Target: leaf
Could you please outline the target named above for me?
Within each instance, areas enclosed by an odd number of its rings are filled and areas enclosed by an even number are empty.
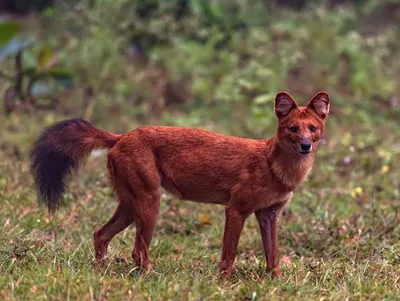
[[[10,56],[16,55],[18,52],[30,46],[34,41],[35,40],[31,38],[29,39],[19,38],[15,38],[2,47],[0,47],[0,61],[2,61],[5,57]]]
[[[49,73],[45,78],[35,81],[31,88],[30,92],[32,95],[37,97],[44,96],[54,95],[56,92],[72,88],[74,83],[74,77],[66,73],[61,76],[54,76],[54,74]]]
[[[53,94],[54,90],[54,85],[51,84],[51,83],[44,81],[36,81],[32,86],[31,91],[30,91],[32,95],[37,97],[40,96],[45,96]]]
[[[55,84],[57,88],[68,89],[72,88],[74,84],[74,80],[75,74],[71,69],[64,67],[55,67],[48,71],[49,75],[50,75],[54,78]]]
[[[26,76],[35,76],[33,75],[37,74],[37,69],[34,67],[26,67],[28,68],[24,68],[22,74]]]
[[[74,82],[73,77],[58,77],[60,78],[55,78],[55,87],[58,89],[69,89],[73,88],[74,84]]]
[[[76,76],[73,70],[66,67],[54,67],[48,71],[51,76],[58,78],[67,77],[67,78]]]
[[[201,214],[199,218],[199,222],[202,224],[205,224],[210,225],[211,223],[210,216],[209,216],[205,214]]]
[[[51,7],[49,7],[45,9],[43,13],[46,17],[52,17],[54,16],[56,11],[55,8]]]
[[[47,69],[48,66],[52,59],[54,54],[52,49],[50,46],[46,45],[39,50],[39,52],[37,56],[37,65],[40,70],[44,70]]]
[[[20,30],[20,26],[16,23],[13,23],[9,22],[11,23],[0,23],[0,47],[1,47],[7,43],[14,37],[18,34]]]

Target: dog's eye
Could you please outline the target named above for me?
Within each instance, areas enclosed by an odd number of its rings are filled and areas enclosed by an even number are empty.
[[[289,128],[290,131],[294,133],[296,133],[298,131],[298,127],[294,126],[293,126]]]
[[[311,132],[315,132],[317,128],[315,126],[311,126],[310,129]]]

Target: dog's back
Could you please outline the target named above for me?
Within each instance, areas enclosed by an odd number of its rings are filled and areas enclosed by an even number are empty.
[[[124,135],[110,151],[109,156],[113,162],[114,167],[123,174],[122,178],[131,177],[140,178],[140,183],[150,186],[151,177],[158,173],[162,186],[168,191],[181,198],[201,202],[225,204],[229,202],[232,188],[236,183],[240,181],[240,177],[244,170],[256,164],[261,164],[267,142],[223,135],[200,129],[173,127],[141,127]]]

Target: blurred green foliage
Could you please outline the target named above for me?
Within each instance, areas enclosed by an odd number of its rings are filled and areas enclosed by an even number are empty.
[[[80,92],[79,100],[94,113],[93,118],[102,120],[110,109],[118,109],[135,118],[155,122],[152,117],[163,118],[163,123],[168,122],[172,107],[194,116],[193,125],[209,120],[220,123],[224,127],[234,125],[233,133],[261,136],[274,122],[271,106],[276,93],[284,88],[298,97],[308,97],[319,90],[326,90],[332,94],[335,101],[334,114],[345,114],[348,104],[372,113],[380,106],[390,106],[390,100],[400,92],[397,79],[400,73],[400,44],[397,38],[399,34],[399,1],[364,1],[333,6],[331,2],[310,1],[301,13],[261,1],[182,1],[130,0],[98,1],[83,0],[61,3],[43,13],[42,22],[44,35],[51,37],[70,67],[78,73],[80,91],[92,91],[95,99],[85,100],[87,94]],[[381,123],[388,116],[383,113]],[[77,111],[81,108],[77,100]],[[363,122],[362,116],[355,116]],[[385,16],[378,15],[381,10]]]
[[[60,64],[58,57],[50,46],[45,42],[33,51],[30,48],[34,42],[33,38],[21,35],[20,25],[14,22],[0,22],[0,61],[11,58],[14,64],[13,72],[1,72],[0,76],[9,82],[8,86],[4,93],[4,111],[6,115],[17,109],[21,109],[28,112],[39,108],[54,108],[54,104],[57,100],[52,96],[61,88],[66,88],[71,86],[73,81],[73,72]],[[37,102],[40,99],[46,98],[50,100],[50,104],[45,104]],[[28,55],[28,61],[23,59]]]

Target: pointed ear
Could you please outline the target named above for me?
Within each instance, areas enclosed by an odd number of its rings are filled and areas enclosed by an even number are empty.
[[[323,119],[325,119],[329,113],[330,101],[328,93],[324,91],[317,93],[309,102],[307,106],[307,108],[308,108],[312,109],[315,113]]]
[[[275,113],[278,118],[281,118],[287,116],[291,110],[296,108],[298,107],[296,103],[292,98],[287,92],[279,92],[276,97],[275,100]]]

